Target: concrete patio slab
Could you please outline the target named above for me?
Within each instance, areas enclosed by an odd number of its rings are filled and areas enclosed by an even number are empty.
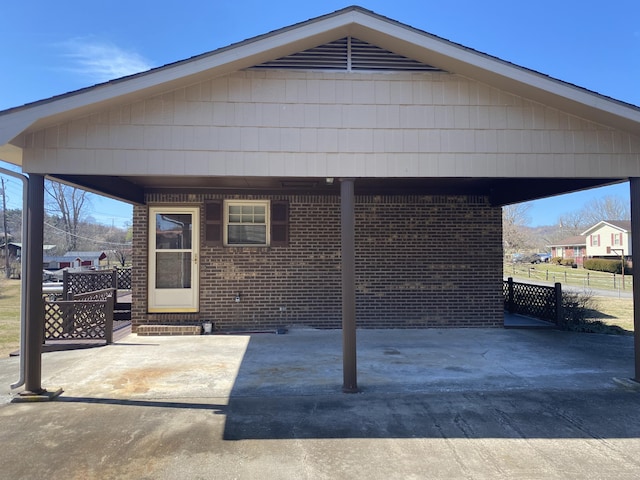
[[[500,478],[638,478],[640,471],[640,393],[617,382],[633,375],[633,337],[567,333],[554,330],[453,329],[409,330],[358,330],[359,394],[341,394],[341,332],[294,329],[286,335],[267,334],[189,337],[126,337],[112,346],[43,354],[43,386],[61,386],[66,390],[57,401],[40,404],[14,404],[8,385],[17,379],[18,358],[0,359],[0,440],[5,447],[0,450],[1,477],[14,479],[59,475],[69,478]]]

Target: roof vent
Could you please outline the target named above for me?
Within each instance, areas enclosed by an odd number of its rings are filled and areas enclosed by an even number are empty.
[[[352,37],[345,38],[255,66],[252,69],[281,69],[314,70],[359,71],[441,71],[437,68],[405,57]]]

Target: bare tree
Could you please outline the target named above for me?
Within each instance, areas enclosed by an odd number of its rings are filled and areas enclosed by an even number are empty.
[[[564,238],[571,236],[579,235],[583,231],[585,230],[585,223],[586,221],[583,214],[583,209],[579,210],[573,211],[560,216],[559,221],[559,230],[558,234]],[[560,241],[560,238],[556,239]]]
[[[84,214],[84,209],[87,205],[87,192],[83,190],[53,181],[47,181],[45,184],[45,190],[51,201],[49,208],[49,214],[56,216],[60,215],[64,229],[65,235],[66,251],[77,250],[78,229]]]
[[[514,253],[520,250],[530,248],[530,241],[525,228],[530,220],[529,211],[531,207],[531,203],[522,203],[509,205],[502,207],[503,237],[503,241],[505,252]]]
[[[121,247],[116,249],[112,251],[116,259],[120,264],[120,266],[125,267],[130,257],[132,252],[131,248]]]
[[[582,210],[586,225],[586,229],[590,226],[594,225],[603,220],[630,220],[630,202],[618,196],[609,195],[604,197],[594,199],[584,206]]]
[[[578,210],[570,212],[560,217],[560,226],[565,236],[578,235],[588,228],[604,220],[630,220],[630,206],[629,201],[617,196],[610,196],[612,195],[593,199]]]

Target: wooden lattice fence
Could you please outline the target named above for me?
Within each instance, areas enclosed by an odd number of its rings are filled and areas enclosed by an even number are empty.
[[[117,279],[115,270],[87,271],[73,272],[65,271],[63,275],[63,290],[65,300],[72,300],[78,294],[103,290],[108,289],[116,289]]]
[[[115,269],[117,278],[116,283],[116,288],[119,290],[132,290],[131,283],[132,267],[118,267]]]
[[[104,339],[108,344],[113,342],[113,329],[114,289],[109,288],[102,290],[78,294],[71,300],[52,300],[44,299],[45,328],[44,335],[44,340],[69,340]]]
[[[555,286],[546,286],[514,282],[512,278],[507,279],[509,280],[503,282],[504,307],[507,312],[524,315],[548,321],[559,325],[562,321],[562,291],[560,283],[556,283]]]

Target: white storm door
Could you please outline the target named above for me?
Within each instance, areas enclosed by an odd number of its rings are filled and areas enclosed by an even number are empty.
[[[199,239],[199,207],[149,207],[149,298],[148,311],[153,312],[198,312],[198,305],[199,274],[198,267]]]

